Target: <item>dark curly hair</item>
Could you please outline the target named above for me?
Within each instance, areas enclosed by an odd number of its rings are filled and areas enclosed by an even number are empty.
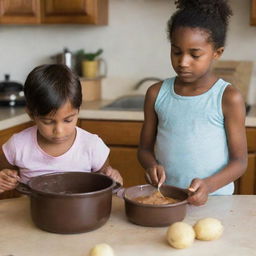
[[[78,76],[71,71],[67,66],[60,64],[51,64],[49,65],[42,65],[35,68],[30,72],[25,82],[24,87],[24,91],[26,102],[26,106],[28,110],[31,114],[36,116],[41,115],[43,116],[56,111],[68,100],[69,100],[74,108],[79,109],[81,105],[82,101],[82,97],[81,86]]]
[[[172,15],[168,22],[168,37],[171,42],[173,31],[179,27],[187,27],[203,29],[209,33],[208,41],[213,43],[214,48],[216,49],[225,45],[227,30],[230,16],[233,14],[231,9],[228,4],[228,0],[176,0],[175,3],[178,10]]]

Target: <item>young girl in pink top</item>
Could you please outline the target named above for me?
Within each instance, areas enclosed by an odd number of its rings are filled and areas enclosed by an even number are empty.
[[[117,170],[110,167],[108,161],[109,149],[99,137],[84,130],[76,126],[80,107],[82,102],[81,84],[78,78],[70,69],[63,65],[42,65],[34,69],[27,77],[24,87],[24,91],[26,99],[26,108],[27,112],[36,125],[13,135],[2,147],[2,154],[0,154],[0,193],[15,188],[18,181],[27,183],[32,177],[48,173],[73,171],[86,172],[99,172],[111,177],[116,181],[122,184],[122,178]]]

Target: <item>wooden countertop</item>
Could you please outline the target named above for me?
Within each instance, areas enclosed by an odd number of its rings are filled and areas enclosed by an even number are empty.
[[[0,200],[0,256],[72,256],[87,256],[89,251],[95,244],[102,243],[107,243],[112,246],[115,252],[115,256],[167,256],[172,255],[185,256],[226,255],[239,256],[243,255],[250,256],[256,255],[256,245],[255,241],[256,229],[256,196],[247,196],[235,195],[233,196],[211,196],[206,205],[200,207],[188,206],[187,216],[184,221],[185,222],[193,225],[198,219],[206,217],[214,217],[220,219],[224,227],[224,232],[221,239],[209,242],[196,240],[190,248],[179,250],[173,248],[168,245],[165,238],[167,227],[155,228],[138,226],[128,222],[125,215],[124,208],[124,203],[122,199],[113,196],[113,203],[111,217],[105,225],[98,229],[87,233],[68,235],[64,235],[49,233],[41,230],[34,226],[30,216],[29,203],[29,199],[25,196],[20,198]]]
[[[144,113],[141,111],[123,111],[115,110],[117,111],[109,110],[101,110],[101,107],[111,102],[111,100],[102,100],[98,101],[94,101],[88,102],[83,104],[80,110],[79,117],[82,118],[87,119],[110,120],[117,120],[144,121]],[[28,116],[25,112],[24,107],[19,107],[15,108],[9,107],[0,107],[0,130],[2,130],[24,123],[30,120]],[[253,106],[250,111],[246,118],[246,127],[256,127],[256,106]]]

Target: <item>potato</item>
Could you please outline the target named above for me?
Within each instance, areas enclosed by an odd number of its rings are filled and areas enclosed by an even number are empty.
[[[206,218],[198,220],[194,226],[194,229],[196,234],[196,238],[200,240],[203,240],[208,241],[218,239],[222,234],[224,229],[221,223],[218,219],[212,218]]]
[[[105,243],[101,243],[103,244],[98,244],[93,247],[90,251],[89,256],[114,256],[114,252],[112,248],[112,247]]]
[[[195,237],[195,233],[193,227],[190,225],[183,222],[176,222],[169,226],[169,227],[167,231],[167,239],[170,245],[175,248],[180,249],[186,248],[192,245],[194,241]]]

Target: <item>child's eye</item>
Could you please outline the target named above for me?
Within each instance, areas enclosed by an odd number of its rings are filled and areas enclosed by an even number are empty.
[[[174,52],[173,50],[173,54],[176,55],[181,55],[181,52]]]
[[[51,120],[43,120],[43,122],[42,120],[43,124],[48,125],[52,124],[54,122]]]
[[[192,57],[196,59],[200,57],[201,56],[196,55],[192,55]]]
[[[64,122],[69,123],[70,123],[74,120],[72,119],[67,119],[65,120],[64,121]]]

